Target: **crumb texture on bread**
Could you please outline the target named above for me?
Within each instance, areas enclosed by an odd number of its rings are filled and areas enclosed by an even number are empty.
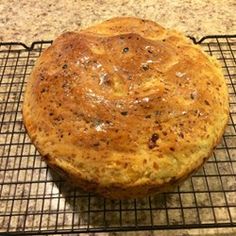
[[[80,31],[64,33],[53,42],[52,46],[45,50],[37,61],[28,82],[23,103],[23,117],[25,125],[32,141],[49,165],[63,174],[66,178],[84,189],[97,192],[107,197],[114,198],[130,198],[143,196],[162,191],[186,178],[194,171],[198,169],[211,154],[222,135],[228,119],[229,108],[227,86],[220,67],[215,60],[202,51],[200,47],[192,44],[190,40],[174,30],[166,29],[151,21],[130,17],[112,19]]]

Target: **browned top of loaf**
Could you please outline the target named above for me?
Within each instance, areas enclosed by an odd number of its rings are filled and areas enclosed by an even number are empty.
[[[223,76],[216,61],[203,53],[199,47],[194,45],[186,38],[175,31],[165,29],[154,22],[133,18],[115,18],[90,28],[77,32],[69,32],[62,35],[54,41],[52,46],[43,52],[36,65],[29,80],[24,101],[24,121],[29,134],[42,155],[48,155],[54,163],[62,168],[75,173],[83,179],[94,181],[103,186],[117,185],[128,186],[153,183],[160,185],[167,182],[174,177],[179,177],[191,171],[209,155],[222,134],[228,117],[228,94]]]

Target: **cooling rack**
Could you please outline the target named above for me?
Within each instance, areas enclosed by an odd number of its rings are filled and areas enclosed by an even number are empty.
[[[48,234],[94,232],[129,231],[171,229],[236,227],[236,83],[236,35],[224,36],[207,36],[198,41],[192,37],[193,42],[201,45],[205,51],[217,58],[222,65],[230,96],[230,118],[224,136],[211,157],[204,167],[179,187],[171,192],[141,199],[126,201],[116,201],[104,199],[93,194],[74,189],[66,184],[60,177],[53,173],[41,159],[39,154],[31,143],[25,131],[22,121],[22,98],[28,77],[36,60],[44,49],[53,42],[49,41],[35,42],[29,47],[21,43],[0,43],[0,234]]]

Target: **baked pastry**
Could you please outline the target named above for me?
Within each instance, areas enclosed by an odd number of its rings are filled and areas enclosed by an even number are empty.
[[[116,199],[140,197],[163,191],[185,179],[195,171],[199,169],[208,158],[219,141],[227,123],[229,110],[227,86],[219,65],[216,60],[204,53],[199,46],[194,45],[190,40],[174,30],[165,29],[154,22],[131,17],[118,17],[80,31],[64,33],[54,41],[52,45],[44,51],[38,60],[28,81],[23,104],[23,120],[32,141],[37,148],[48,165],[64,175],[66,179],[86,190],[96,192],[106,197]]]

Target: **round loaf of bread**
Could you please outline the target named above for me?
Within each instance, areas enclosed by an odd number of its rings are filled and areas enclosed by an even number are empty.
[[[176,31],[163,28],[154,22],[131,17],[112,19],[81,31],[64,33],[54,41],[52,45],[44,51],[37,61],[28,82],[23,103],[23,120],[32,141],[49,166],[61,173],[68,180],[88,191],[93,191],[109,198],[119,199],[140,197],[167,190],[171,186],[179,183],[201,167],[211,154],[223,134],[228,118],[229,108],[227,86],[221,70],[216,60],[204,53],[199,46],[194,45],[191,40]]]

